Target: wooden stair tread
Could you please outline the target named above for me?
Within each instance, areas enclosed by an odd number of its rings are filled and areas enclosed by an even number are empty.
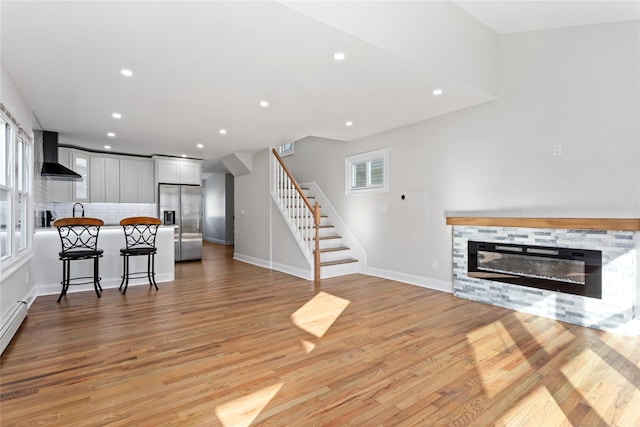
[[[335,228],[335,226],[333,225],[319,225],[319,228]],[[310,226],[306,226],[298,227],[301,229],[314,228],[316,227],[312,225]]]
[[[319,267],[323,267],[337,265],[352,263],[358,262],[358,260],[353,258],[346,258],[344,259],[337,260],[331,261],[321,262]]]
[[[329,236],[321,236],[320,235],[319,240],[326,240],[339,239],[343,237],[339,235],[331,235]],[[316,239],[312,237],[310,238],[304,239],[308,241],[314,240]]]
[[[323,248],[322,248],[318,250],[322,253],[340,251],[348,250],[351,248],[344,246],[335,246],[337,247]]]

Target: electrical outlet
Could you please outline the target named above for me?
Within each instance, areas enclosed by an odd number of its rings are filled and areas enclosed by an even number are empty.
[[[562,145],[558,144],[554,145],[553,146],[553,151],[552,149],[553,155],[554,156],[561,156],[562,154]]]
[[[431,265],[432,269],[436,270],[437,268],[438,270],[438,261],[436,259],[432,259]]]

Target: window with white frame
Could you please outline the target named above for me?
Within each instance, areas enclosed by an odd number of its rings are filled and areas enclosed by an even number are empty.
[[[346,184],[345,189],[347,194],[355,194],[377,192],[385,192],[389,191],[388,163],[388,149],[377,150],[347,157],[345,160],[345,180]]]
[[[294,153],[294,142],[293,142],[281,145],[277,148],[278,154],[282,157],[295,154]]]
[[[31,138],[13,122],[3,115],[0,115],[0,165],[2,169],[0,176],[0,258],[3,270],[21,258],[31,247],[31,233],[33,226],[31,211],[32,197],[32,175],[33,155]]]

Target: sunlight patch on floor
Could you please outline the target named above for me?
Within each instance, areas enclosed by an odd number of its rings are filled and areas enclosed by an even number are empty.
[[[622,364],[618,362],[616,367],[611,366],[608,362],[588,347],[580,355],[564,365],[561,370],[571,385],[580,392],[584,401],[604,420],[617,420],[619,425],[640,425],[640,410],[633,415],[627,411],[625,415],[631,419],[619,420],[620,416],[616,412],[620,402],[625,402],[627,407],[640,407],[640,390],[616,370],[622,368]]]
[[[543,386],[538,386],[522,400],[516,403],[511,409],[495,422],[496,427],[518,426],[521,427],[537,427],[551,425],[561,427],[573,427],[573,425],[567,417],[547,388]]]
[[[528,362],[524,363],[519,363],[517,368],[506,369],[513,360],[527,360],[501,322],[494,322],[467,334],[468,343],[474,351],[475,360],[474,367],[479,374],[485,394],[490,398],[494,397],[498,393],[518,380],[525,371],[531,370],[531,366]]]
[[[282,382],[262,389],[248,395],[233,400],[216,407],[215,412],[219,420],[224,427],[248,427],[257,417],[260,413],[268,404],[281,388],[283,384]]]
[[[301,339],[300,342],[306,354],[308,354],[315,348],[316,344],[312,343],[313,342],[307,340]]]
[[[290,316],[294,324],[303,330],[319,338],[323,336],[330,327],[346,308],[349,305],[350,301],[332,295],[325,292],[320,292]]]

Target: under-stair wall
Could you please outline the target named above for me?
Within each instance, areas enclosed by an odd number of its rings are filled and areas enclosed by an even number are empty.
[[[270,190],[270,167],[271,155],[270,150],[266,149],[253,154],[252,161],[253,167],[251,173],[234,177],[234,205],[235,222],[234,245],[234,258],[241,261],[267,268],[285,272],[312,281],[312,271],[287,226],[272,198]]]

